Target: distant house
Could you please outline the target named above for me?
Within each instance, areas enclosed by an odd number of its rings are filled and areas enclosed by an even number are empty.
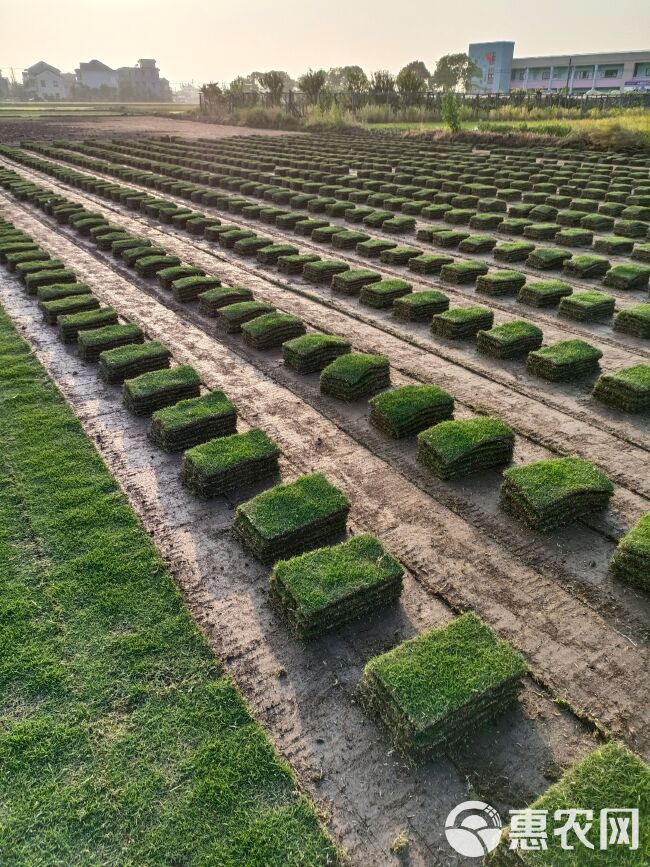
[[[94,59],[88,62],[80,62],[79,68],[75,70],[77,83],[81,86],[93,90],[98,90],[102,88],[118,89],[118,72],[98,60]]]
[[[134,67],[121,67],[117,69],[119,90],[121,98],[143,101],[171,101],[171,90],[167,79],[161,78],[155,59],[140,59]]]
[[[10,83],[8,79],[4,77],[0,74],[0,99],[6,98],[9,96],[10,88]]]
[[[55,67],[42,61],[40,61],[23,71],[23,82],[28,96],[33,98],[50,99],[59,99],[66,98],[69,93],[68,83],[65,76]]]

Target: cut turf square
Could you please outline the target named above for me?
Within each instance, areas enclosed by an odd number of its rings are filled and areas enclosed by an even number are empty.
[[[156,275],[161,270],[180,265],[181,261],[179,257],[167,255],[150,255],[137,259],[134,266],[137,274],[142,277],[148,277]]]
[[[542,280],[540,281],[526,283],[519,292],[517,298],[518,302],[529,306],[541,308],[547,308],[557,306],[563,298],[571,295],[573,291],[571,285],[565,282],[557,280]]]
[[[392,265],[406,265],[412,259],[421,255],[423,251],[419,248],[405,245],[406,246],[398,246],[387,249],[381,252],[379,257],[381,262]]]
[[[110,306],[98,309],[57,316],[57,329],[59,337],[63,342],[68,343],[76,341],[80,332],[113,325],[117,325],[118,319],[117,311]]]
[[[620,541],[610,563],[610,573],[618,579],[647,591],[650,590],[650,511],[640,518],[636,524]]]
[[[94,329],[80,331],[78,335],[78,343],[79,355],[82,360],[90,362],[98,361],[100,353],[119,347],[144,342],[144,333],[138,325],[129,323],[121,325],[110,325]]]
[[[37,298],[39,303],[42,302],[57,300],[71,296],[90,295],[92,294],[89,286],[84,283],[70,283],[68,284],[52,284],[41,287],[37,290]]]
[[[390,371],[388,359],[382,356],[360,353],[348,353],[340,356],[323,369],[320,379],[321,393],[349,402],[371,395],[390,386]]]
[[[381,280],[381,275],[377,272],[367,269],[352,269],[333,275],[331,286],[333,291],[347,295],[358,295],[363,287],[367,284],[377,282]]]
[[[598,277],[602,277],[611,267],[609,260],[605,257],[586,254],[575,256],[565,262],[563,266],[563,271],[569,275],[585,279]]]
[[[183,365],[172,368],[157,370],[150,372],[144,373],[134,378],[125,380],[123,384],[123,397],[126,408],[136,415],[148,415],[156,410],[176,403],[180,400],[199,396],[201,380],[194,368],[188,365]]]
[[[360,687],[363,700],[370,710],[378,715],[389,730],[392,740],[401,751],[419,759],[424,759],[475,732],[487,721],[502,712],[516,699],[521,680],[528,673],[525,661],[511,646],[501,639],[474,613],[466,613],[442,628],[435,628],[402,643],[392,650],[371,659],[365,667]]]
[[[538,247],[526,258],[526,265],[539,270],[552,270],[561,269],[565,261],[570,258],[573,254],[569,251],[553,247]]]
[[[335,275],[349,270],[349,265],[343,261],[328,259],[305,263],[303,271],[303,277],[308,281],[315,284],[326,283],[331,283],[332,279]]]
[[[476,283],[476,289],[477,293],[485,294],[491,296],[496,297],[516,294],[526,282],[526,275],[516,271],[510,270],[500,270],[478,276]]]
[[[492,251],[497,243],[497,239],[492,236],[484,234],[478,234],[476,235],[471,235],[460,242],[459,247],[460,252],[475,254]]]
[[[493,252],[494,258],[499,261],[511,262],[522,261],[526,260],[535,249],[535,244],[523,241],[501,243],[494,247]]]
[[[259,316],[275,312],[275,306],[263,302],[255,301],[244,301],[220,307],[216,310],[216,330],[229,334],[240,333],[243,325]]]
[[[601,350],[584,341],[577,339],[572,339],[558,342],[549,346],[541,348],[530,353],[527,360],[527,369],[532,374],[553,382],[559,382],[574,381],[596,372],[599,368],[599,362],[603,354]]]
[[[560,315],[579,321],[598,321],[612,316],[615,308],[615,298],[607,294],[593,290],[574,293],[561,299],[559,309]]]
[[[360,294],[360,303],[375,308],[388,308],[392,307],[395,300],[412,293],[412,285],[406,281],[396,278],[391,278],[365,284],[362,288]]]
[[[622,290],[643,290],[647,289],[650,278],[650,266],[638,265],[634,263],[627,263],[613,266],[604,276],[603,282],[606,286]]]
[[[352,230],[344,230],[337,233],[332,239],[332,243],[333,247],[341,249],[356,249],[358,244],[363,243],[369,240],[369,236],[365,233]]]
[[[47,270],[39,270],[31,273],[27,273],[24,280],[28,294],[35,295],[40,287],[53,284],[76,283],[77,279],[74,272],[71,270],[59,267],[55,267]],[[45,263],[37,263],[40,265]]]
[[[622,411],[637,413],[650,411],[650,365],[644,364],[638,364],[615,372],[602,374],[594,388],[593,395],[598,399]]]
[[[401,593],[404,570],[400,563],[385,550],[377,539],[366,533],[337,545],[319,549],[276,563],[271,574],[269,587],[271,595],[287,618],[295,635],[303,639],[313,638],[396,601]]]
[[[279,347],[284,342],[305,334],[306,329],[304,323],[299,317],[289,314],[277,311],[259,316],[243,324],[241,329],[245,343],[257,350],[261,350]]]
[[[482,354],[501,359],[508,359],[521,357],[542,346],[543,336],[542,330],[534,324],[521,320],[516,320],[493,328],[489,330],[480,330],[477,334],[477,350]]]
[[[460,261],[442,266],[441,271],[441,278],[454,284],[465,284],[474,282],[480,276],[487,274],[489,269],[487,264],[481,262],[468,260],[466,261]]]
[[[501,503],[502,507],[535,529],[545,532],[561,527],[606,508],[613,491],[613,486],[609,479],[590,462],[576,457],[571,457],[534,462],[507,470],[504,474],[504,480],[501,490]]]
[[[557,223],[533,223],[532,224],[524,228],[524,237],[534,240],[549,240],[554,239],[561,228]]]
[[[168,368],[172,354],[169,349],[161,343],[153,341],[142,344],[135,343],[102,352],[99,357],[99,375],[106,382],[110,384],[119,384],[142,373]]]
[[[302,476],[295,482],[279,485],[256,496],[238,507],[234,524],[235,531],[249,550],[262,562],[269,563],[310,549],[326,543],[336,536],[344,532],[350,507],[347,497],[321,474]]]
[[[384,251],[397,247],[397,242],[381,239],[371,238],[371,239],[361,242],[356,245],[356,252],[360,255],[375,259],[379,258],[381,253]]]
[[[201,294],[212,288],[221,286],[221,281],[217,277],[208,275],[195,275],[180,278],[171,282],[172,294],[177,301],[184,303],[195,301]]]
[[[587,230],[583,228],[573,227],[567,227],[556,233],[554,239],[556,243],[565,245],[571,247],[591,247],[593,240],[593,232]]]
[[[276,243],[260,248],[256,253],[256,260],[262,264],[271,265],[275,265],[280,257],[295,255],[299,253],[298,248],[294,245],[283,243]]]
[[[236,432],[237,408],[221,390],[214,390],[198,397],[183,400],[171,406],[153,412],[149,438],[152,442],[167,452],[183,450],[219,437],[227,436]]]
[[[445,248],[449,248],[458,247],[461,242],[470,236],[470,232],[463,230],[441,229],[432,232],[431,240],[434,245]]]
[[[444,421],[420,433],[418,437],[417,460],[425,466],[439,478],[450,479],[509,463],[512,459],[514,444],[514,435],[510,427],[500,419],[488,416],[461,420]]]
[[[279,257],[276,264],[280,272],[286,274],[302,274],[304,267],[307,263],[319,261],[321,257],[316,254],[299,254],[295,255],[285,255]]]
[[[219,286],[201,292],[198,297],[199,305],[199,311],[203,314],[212,317],[216,317],[219,309],[230,305],[253,300],[253,293],[248,288],[236,286]]]
[[[622,310],[616,315],[614,322],[614,330],[644,338],[650,338],[650,303],[644,303]]]
[[[314,333],[301,336],[283,343],[282,349],[284,363],[297,372],[304,375],[321,371],[339,356],[350,352],[351,344],[347,339],[327,334]]]
[[[410,293],[394,300],[393,305],[393,311],[396,318],[408,321],[430,321],[435,314],[444,312],[449,309],[449,298],[444,293],[434,290],[426,290]]]
[[[433,333],[452,340],[473,337],[481,329],[486,330],[492,328],[494,317],[493,311],[486,307],[478,306],[470,307],[453,307],[442,313],[433,316],[431,327]]]
[[[433,385],[407,385],[378,394],[370,399],[370,421],[378,428],[393,438],[400,438],[412,436],[442,421],[453,418],[454,400],[449,393]]]
[[[439,273],[443,266],[454,262],[453,257],[443,254],[429,253],[425,253],[411,258],[407,262],[409,270],[418,273],[426,274],[430,273]]]
[[[194,266],[182,265],[164,269],[158,272],[157,276],[162,289],[171,290],[173,282],[189,277],[205,276],[205,270]]]
[[[278,459],[280,451],[275,443],[265,432],[258,428],[253,428],[243,433],[237,433],[212,439],[188,449],[183,456],[181,479],[184,485],[195,494],[204,497],[220,496],[235,489],[278,474]]]

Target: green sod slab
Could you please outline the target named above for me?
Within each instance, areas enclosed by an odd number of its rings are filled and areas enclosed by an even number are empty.
[[[179,257],[166,255],[153,255],[140,258],[135,262],[135,269],[137,274],[142,277],[146,277],[155,276],[161,270],[180,265],[181,261]]]
[[[46,275],[48,272],[55,271],[67,270],[64,263],[58,259],[50,259],[41,261],[18,263],[14,269],[16,274],[27,287],[29,292],[30,283],[28,278],[32,278],[39,274]],[[34,292],[29,293],[34,295]]]
[[[556,221],[560,226],[567,227],[579,227],[582,219],[589,215],[586,211],[562,210],[557,213]]]
[[[219,234],[218,239],[218,244],[226,249],[233,249],[237,242],[246,238],[253,237],[255,236],[255,231],[248,229],[240,229],[238,228]]]
[[[356,245],[355,249],[358,254],[370,258],[378,259],[383,251],[397,247],[397,242],[381,239],[368,239],[370,240],[360,242]]]
[[[497,239],[489,235],[483,234],[471,235],[460,242],[458,249],[461,252],[475,254],[492,251],[497,243]]]
[[[117,311],[111,307],[99,308],[101,309],[77,312],[58,316],[57,321],[58,335],[63,342],[68,343],[76,341],[80,332],[117,325],[118,321]]]
[[[335,292],[346,295],[358,295],[363,287],[368,284],[377,282],[381,280],[381,274],[369,269],[351,269],[332,276],[331,288]]]
[[[476,289],[477,293],[498,297],[498,296],[515,295],[526,282],[526,275],[516,271],[510,270],[500,270],[477,276],[476,282]]]
[[[449,309],[449,298],[444,293],[434,290],[426,290],[418,292],[412,292],[395,299],[393,303],[393,312],[396,318],[408,321],[430,322],[433,316]]]
[[[379,257],[381,262],[392,265],[407,265],[411,258],[421,255],[423,251],[418,248],[410,246],[397,246],[381,252]]]
[[[298,255],[280,256],[277,261],[277,267],[280,272],[286,274],[302,274],[304,266],[308,263],[319,261],[321,257],[316,254],[296,254]]]
[[[211,225],[205,228],[203,235],[206,240],[213,241],[218,241],[221,235],[235,231],[239,231],[239,227],[229,224],[223,224],[219,225]]]
[[[125,248],[121,252],[121,259],[130,267],[134,267],[137,260],[141,258],[156,256],[162,256],[166,255],[166,251],[162,248],[153,246],[149,243],[138,246]]]
[[[144,342],[144,333],[139,326],[130,323],[119,325],[115,324],[88,330],[81,330],[77,336],[79,355],[82,360],[90,362],[96,362],[102,352],[119,347]]]
[[[620,311],[616,316],[614,322],[614,330],[644,338],[650,338],[650,303],[644,303]]]
[[[304,323],[299,317],[277,311],[259,316],[243,324],[241,328],[245,344],[259,350],[280,347],[284,342],[305,334],[306,329]]]
[[[537,462],[509,469],[504,474],[504,480],[501,490],[501,504],[503,508],[535,529],[548,532],[605,509],[613,492],[613,486],[609,479],[592,464],[580,458],[570,457]]]
[[[497,230],[502,233],[515,236],[519,236],[523,235],[524,231],[527,226],[532,225],[532,221],[526,218],[516,217],[509,217],[505,219],[498,225]]]
[[[99,300],[91,294],[83,294],[81,295],[72,295],[58,298],[53,300],[43,301],[39,302],[38,306],[42,313],[44,321],[51,325],[56,325],[59,316],[94,310],[99,309],[100,305]]]
[[[415,227],[415,220],[412,216],[394,216],[381,222],[381,230],[390,234],[402,234],[413,231]]]
[[[458,247],[461,242],[470,236],[469,231],[446,229],[441,229],[436,231],[432,232],[431,241],[434,245],[444,248],[449,248]]]
[[[278,474],[278,459],[280,451],[276,444],[260,428],[252,428],[244,433],[237,433],[219,437],[195,446],[185,451],[182,464],[181,479],[184,485],[195,494],[204,497],[219,496],[235,489]]]
[[[339,249],[357,249],[358,244],[364,243],[370,239],[368,235],[362,232],[350,230],[344,230],[335,234],[332,239],[332,246]]]
[[[481,724],[505,710],[516,699],[521,680],[527,674],[527,666],[522,657],[474,614],[468,612],[446,626],[429,630],[370,660],[365,667],[360,686],[362,698],[369,710],[378,716],[389,731],[392,740],[399,750],[417,759],[424,759],[475,733]]]
[[[168,368],[172,354],[169,349],[159,342],[151,342],[140,344],[136,343],[102,352],[99,357],[99,375],[106,382],[110,384],[119,384],[142,373]]]
[[[489,330],[481,330],[477,332],[477,350],[482,354],[501,359],[519,358],[538,348],[542,345],[543,335],[542,330],[531,323],[521,320],[517,320],[493,328]]]
[[[339,260],[326,259],[305,263],[303,270],[303,276],[307,281],[317,284],[326,282],[330,284],[334,275],[350,270],[349,264]]]
[[[453,257],[443,254],[425,253],[408,259],[407,265],[410,270],[416,273],[426,274],[431,273],[439,273],[443,266],[454,262]]]
[[[596,372],[599,368],[599,361],[602,357],[602,351],[588,343],[578,339],[561,341],[549,346],[541,348],[530,353],[527,360],[527,370],[532,374],[554,382],[574,381]]]
[[[218,437],[227,436],[236,432],[237,408],[222,391],[216,390],[200,396],[180,401],[174,405],[155,411],[152,416],[149,438],[152,442],[167,452],[184,450]]]
[[[234,245],[233,249],[238,255],[247,256],[255,256],[258,250],[271,246],[273,243],[272,239],[253,235],[238,240]]]
[[[384,222],[393,217],[392,211],[380,210],[374,210],[363,217],[362,221],[364,225],[373,228],[381,228]]]
[[[152,248],[152,241],[131,236],[113,241],[110,248],[113,255],[117,258],[122,258],[125,251],[146,247]]]
[[[535,249],[535,245],[529,242],[519,241],[501,243],[494,247],[493,252],[494,258],[499,261],[510,262],[522,261],[526,260]]]
[[[392,307],[395,300],[412,292],[412,288],[411,284],[398,278],[392,278],[375,282],[367,283],[361,288],[360,295],[360,303],[375,308],[388,308]]]
[[[602,292],[594,291],[585,291],[576,293],[561,299],[558,313],[562,316],[579,321],[596,321],[611,317],[615,308],[615,298]]]
[[[573,227],[567,227],[556,233],[554,239],[556,243],[571,247],[591,247],[593,240],[593,232],[587,230],[583,228]]]
[[[544,280],[526,283],[519,292],[517,296],[517,301],[528,306],[537,307],[553,307],[558,305],[563,298],[571,295],[573,291],[571,285],[565,282],[557,280]]]
[[[631,255],[631,259],[643,262],[650,263],[650,243],[645,244],[635,244]]]
[[[554,239],[561,228],[557,223],[534,223],[525,227],[523,233],[524,237],[534,240],[539,240],[541,241]]]
[[[441,271],[441,278],[453,284],[465,284],[474,282],[480,276],[487,274],[489,269],[486,263],[468,260],[456,262],[442,266]]]
[[[331,243],[336,234],[344,231],[343,227],[339,225],[328,225],[314,230],[311,235],[312,240],[319,243]]]
[[[177,301],[184,303],[188,303],[196,300],[203,293],[215,287],[220,287],[221,283],[220,279],[214,276],[206,275],[195,275],[182,277],[170,283],[173,296]]]
[[[186,265],[181,265],[174,267],[163,269],[157,273],[157,277],[162,288],[170,291],[174,282],[188,277],[205,276],[205,271],[198,267]]]
[[[301,374],[308,374],[320,372],[338,357],[351,351],[351,345],[349,341],[343,338],[325,334],[316,333],[301,336],[283,343],[282,348],[284,364]]]
[[[470,208],[458,208],[452,207],[450,210],[446,211],[443,217],[443,222],[455,225],[468,225],[470,221],[475,215],[475,211]]]
[[[469,221],[469,226],[470,228],[484,231],[497,229],[503,220],[503,213],[479,213],[472,216]]]
[[[569,275],[582,278],[589,278],[602,277],[611,268],[611,264],[607,258],[588,254],[575,256],[565,262],[563,266],[564,272]]]
[[[250,289],[244,287],[228,286],[223,286],[219,285],[202,292],[198,295],[199,305],[199,311],[205,315],[215,317],[220,308],[230,305],[253,300],[253,294]]]
[[[512,459],[514,444],[514,435],[510,427],[500,419],[491,417],[480,417],[471,419],[443,421],[420,433],[418,437],[417,459],[439,478],[448,479],[461,477],[469,474],[509,463]]]
[[[602,280],[605,286],[622,290],[644,290],[648,288],[650,277],[650,266],[640,265],[631,263],[615,265],[607,272]]]
[[[407,385],[378,394],[370,399],[370,421],[378,428],[393,438],[399,438],[412,436],[442,421],[453,418],[454,400],[449,393],[433,385]]]
[[[650,413],[650,365],[644,364],[639,364],[613,372],[601,375],[593,390],[593,396],[609,405],[626,412],[641,413]]]
[[[634,526],[620,541],[610,563],[610,573],[617,579],[646,591],[650,590],[650,511],[640,518]]]
[[[596,214],[588,214],[581,219],[580,226],[585,229],[595,232],[611,231],[614,226],[614,218],[608,215],[600,213]]]
[[[494,315],[493,311],[488,308],[480,306],[470,307],[453,307],[442,313],[433,316],[431,325],[432,333],[450,339],[463,339],[475,336],[478,331],[490,329],[493,325]]]
[[[326,220],[316,219],[305,219],[296,223],[294,227],[294,232],[298,235],[309,237],[315,229],[327,226],[330,223]]]
[[[240,333],[243,325],[259,316],[275,312],[275,306],[257,301],[242,301],[235,303],[220,307],[216,311],[216,327],[217,331],[223,332],[231,334]]]
[[[302,477],[291,483],[279,485],[238,506],[233,528],[246,546],[262,562],[268,563],[297,554],[326,543],[344,532],[350,507],[350,503],[343,493],[319,473]]]
[[[50,253],[40,249],[34,249],[32,250],[25,250],[7,254],[5,258],[6,264],[9,270],[13,272],[18,264],[33,262],[44,262],[51,259]]]
[[[648,223],[641,221],[620,219],[616,221],[614,225],[614,234],[631,238],[647,238],[649,228]]]
[[[353,401],[373,394],[390,386],[390,369],[388,359],[382,356],[359,353],[347,353],[341,355],[323,369],[320,379],[320,388],[322,393],[345,401]]]
[[[363,534],[337,545],[319,549],[276,563],[271,574],[269,586],[271,596],[288,620],[295,635],[304,639],[313,638],[392,603],[398,599],[402,589],[403,566],[382,547],[380,542],[371,535]]]
[[[200,396],[200,379],[194,368],[188,365],[183,365],[172,368],[156,370],[141,374],[134,378],[125,380],[123,384],[123,396],[125,407],[135,415],[148,415],[156,410],[176,403],[180,400]]]
[[[41,287],[37,291],[36,296],[39,302],[51,301],[75,295],[88,295],[92,294],[89,286],[85,283],[75,283],[53,284]]]
[[[570,251],[552,247],[537,247],[526,259],[526,265],[539,270],[552,270],[561,269],[565,261],[573,255]]]

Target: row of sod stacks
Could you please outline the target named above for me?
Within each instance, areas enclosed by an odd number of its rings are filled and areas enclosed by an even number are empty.
[[[561,299],[558,314],[577,321],[596,321],[607,318],[613,315],[615,307],[615,297],[595,290],[590,290],[572,294]]]
[[[480,330],[477,334],[477,350],[485,355],[501,359],[509,359],[521,357],[542,346],[543,332],[538,326],[523,320],[516,320],[511,322],[497,326],[489,330]]]
[[[468,419],[444,421],[418,434],[417,460],[439,478],[446,479],[458,478],[472,473],[511,463],[514,446],[514,434],[511,428],[500,419],[492,417],[479,417]]]
[[[398,278],[390,278],[381,280],[364,285],[360,294],[360,303],[378,309],[384,309],[392,307],[395,300],[412,293],[412,286],[408,282]]]
[[[314,333],[304,335],[283,343],[282,348],[284,364],[302,375],[320,372],[337,358],[351,352],[351,343],[347,339],[328,334]]]
[[[216,310],[216,326],[217,330],[229,334],[240,333],[243,325],[247,322],[265,314],[274,313],[276,309],[274,306],[263,302],[253,300],[240,302],[220,307]]]
[[[169,368],[171,356],[169,349],[157,341],[140,344],[135,343],[101,352],[99,358],[99,374],[101,379],[110,384],[118,384],[147,372]]]
[[[393,306],[393,312],[395,317],[406,321],[429,322],[435,314],[444,312],[449,309],[449,297],[440,291],[434,290],[423,290],[425,291],[412,292],[395,299]]]
[[[476,281],[476,292],[495,297],[510,295],[515,295],[524,285],[526,281],[525,275],[519,272],[510,270],[502,270],[479,276]]]
[[[620,541],[612,559],[610,563],[610,571],[616,578],[629,584],[650,591],[650,512],[647,512],[637,523]]]
[[[584,341],[577,339],[572,339],[541,348],[530,353],[527,360],[527,369],[532,374],[553,382],[561,382],[572,381],[589,375],[599,370],[599,362],[603,354],[601,350]]]
[[[362,288],[369,284],[377,282],[381,280],[381,275],[374,271],[367,269],[354,269],[342,272],[333,276],[331,286],[332,290],[339,293],[352,296],[357,295],[361,292]]]
[[[613,492],[613,485],[607,477],[588,461],[575,457],[569,457],[536,462],[507,470],[504,474],[504,480],[501,490],[501,505],[508,511],[535,529],[545,532],[561,527],[581,518],[605,509]]]
[[[434,334],[453,340],[466,338],[475,336],[479,330],[487,330],[493,326],[494,314],[491,309],[481,306],[465,307],[458,307],[452,308],[444,312],[433,316],[431,327]]]
[[[527,667],[522,657],[473,613],[466,613],[444,627],[429,630],[370,660],[365,667],[360,686],[362,698],[370,710],[379,716],[388,729],[394,743],[399,750],[416,759],[425,759],[474,732],[484,722],[500,714],[515,701]]]
[[[276,563],[271,574],[270,587],[271,596],[285,615],[295,635],[303,639],[313,638],[380,608],[392,604],[399,598],[402,588],[404,570],[400,563],[388,553],[377,539],[370,535],[364,534],[334,546],[322,548]]]
[[[103,328],[109,326],[117,325],[118,321],[117,311],[111,307],[105,307],[100,309],[59,316],[57,320],[58,335],[63,342],[68,343],[76,341],[80,332]]]
[[[203,314],[212,317],[216,317],[219,309],[230,305],[253,300],[253,293],[247,288],[235,286],[219,286],[204,291],[198,296],[199,302],[199,311]]]
[[[218,496],[240,487],[275,475],[279,472],[278,461],[280,450],[264,431],[258,428],[253,428],[244,433],[238,433],[213,439],[188,449],[183,456],[181,478],[184,485],[195,494],[205,497]]]
[[[621,310],[614,319],[614,330],[633,335],[637,337],[646,338],[650,338],[650,303],[643,303],[632,307]]]
[[[260,350],[275,348],[281,346],[284,342],[305,334],[306,329],[302,320],[298,317],[290,314],[275,312],[259,316],[243,324],[241,329],[245,343],[255,349]]]
[[[350,505],[343,493],[320,474],[301,477],[293,483],[282,484],[260,494],[238,507],[234,524],[235,531],[249,550],[262,562],[270,563],[327,543],[344,532]]]
[[[182,365],[172,368],[152,371],[124,381],[123,386],[123,396],[125,405],[134,415],[148,415],[156,410],[173,404],[181,400],[200,396],[200,379],[194,368],[188,365]]]
[[[601,375],[594,388],[593,395],[601,401],[620,410],[636,413],[645,413],[650,411],[650,365],[644,364],[639,364],[613,372]]]
[[[386,357],[361,353],[348,353],[341,355],[323,369],[320,379],[321,392],[338,399],[350,402],[374,394],[390,385],[390,373],[389,362]]]
[[[180,401],[172,406],[163,408],[153,413],[149,435],[150,440],[159,447],[168,452],[184,450],[218,437],[228,436],[236,432],[237,408],[221,390],[214,390],[201,396]]]
[[[378,428],[393,438],[400,438],[412,436],[442,421],[452,419],[454,409],[454,399],[449,393],[433,385],[407,385],[381,393],[370,399],[370,421]]]
[[[517,301],[532,307],[544,308],[557,306],[563,298],[571,295],[573,290],[571,286],[565,282],[557,280],[544,280],[525,284],[520,290],[517,297]]]

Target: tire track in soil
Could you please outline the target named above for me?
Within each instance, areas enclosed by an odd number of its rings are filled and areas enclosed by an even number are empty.
[[[623,737],[641,754],[648,751],[650,709],[645,701],[650,678],[646,648],[634,645],[564,588],[518,562],[483,533],[437,503],[304,402],[259,373],[190,323],[179,331],[177,315],[143,293],[72,242],[58,235],[51,244],[80,274],[93,282],[97,296],[172,348],[178,361],[193,364],[209,387],[223,387],[235,401],[249,424],[259,424],[278,442],[294,474],[320,470],[350,495],[354,522],[378,535],[430,593],[445,600],[455,610],[474,609],[528,657],[536,680],[570,702],[577,712],[596,719],[606,728]],[[48,228],[13,205],[8,215],[45,242],[51,236]]]

